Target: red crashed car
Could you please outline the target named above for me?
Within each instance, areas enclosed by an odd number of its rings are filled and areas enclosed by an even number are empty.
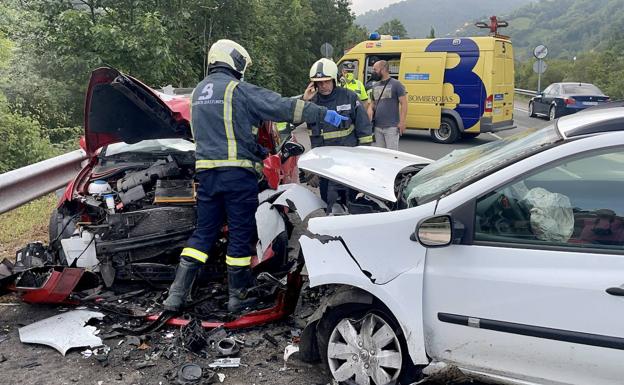
[[[85,135],[81,144],[88,156],[88,163],[67,186],[50,220],[50,246],[30,245],[18,254],[17,263],[13,268],[15,289],[29,302],[64,302],[82,286],[83,275],[107,288],[112,288],[130,282],[154,288],[166,289],[174,277],[180,251],[195,227],[196,218],[194,169],[195,161],[189,122],[189,96],[169,96],[158,93],[135,79],[112,68],[99,68],[92,73],[85,102]],[[298,213],[302,220],[312,210],[325,205],[315,195],[298,185],[297,157],[304,148],[292,140],[281,144],[270,121],[259,127],[258,142],[270,152],[264,163],[264,175],[259,180],[261,204],[256,215],[258,227],[257,255],[251,263],[261,282],[271,287],[267,292],[267,309],[236,320],[230,326],[248,326],[282,317],[293,310],[299,293],[301,264],[296,257],[288,256],[288,243],[293,227],[288,211],[296,211],[297,202],[303,202],[308,210]],[[214,296],[211,315],[218,314],[227,300],[220,289],[227,290],[225,260],[228,227],[224,226],[222,235],[210,252],[211,256],[195,285],[209,287]]]

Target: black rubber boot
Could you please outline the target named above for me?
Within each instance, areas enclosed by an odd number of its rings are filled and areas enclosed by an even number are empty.
[[[165,310],[179,313],[191,288],[196,274],[203,265],[202,263],[193,259],[182,257],[180,260],[176,273],[176,277],[170,287],[167,299],[162,303]]]
[[[255,283],[250,267],[228,266],[228,288],[229,292],[228,311],[232,313],[239,313],[244,310],[249,308],[252,309],[258,304],[258,298],[256,297],[250,296],[249,289],[253,287]]]

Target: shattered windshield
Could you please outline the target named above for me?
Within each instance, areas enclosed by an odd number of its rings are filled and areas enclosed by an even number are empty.
[[[403,193],[410,207],[422,204],[438,197],[442,194],[470,180],[477,179],[491,170],[502,165],[511,163],[562,139],[553,124],[542,129],[529,129],[515,135],[492,142],[468,149],[454,151],[428,166],[412,177]]]

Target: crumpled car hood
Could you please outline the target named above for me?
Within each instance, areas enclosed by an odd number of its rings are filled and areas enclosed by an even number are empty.
[[[300,157],[298,163],[299,168],[319,175],[377,198],[396,203],[397,199],[394,188],[394,184],[398,173],[406,167],[416,165],[426,165],[432,162],[430,159],[402,152],[369,146],[348,147],[336,146],[316,147]]]
[[[174,96],[161,98],[158,93],[131,76],[125,75],[113,68],[103,67],[93,71],[90,78],[85,101],[85,144],[88,155],[93,155],[100,147],[117,142],[135,143],[148,139],[179,138],[191,138],[190,123],[190,102],[188,97]]]

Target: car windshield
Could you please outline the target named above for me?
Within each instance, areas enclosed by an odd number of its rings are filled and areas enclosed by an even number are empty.
[[[187,140],[181,139],[155,139],[151,140],[144,140],[134,144],[128,144],[124,142],[111,144],[106,147],[103,152],[103,156],[106,157],[127,153],[143,153],[166,152],[186,152],[195,150],[195,144]]]
[[[468,149],[454,151],[426,167],[411,178],[403,194],[410,206],[416,206],[437,198],[444,193],[449,191],[472,180],[478,179],[493,170],[504,165],[512,163],[553,143],[558,142],[561,137],[553,124],[539,130],[535,129],[530,129],[509,137]]]
[[[603,93],[600,89],[595,86],[591,84],[574,84],[570,85],[563,85],[563,94],[573,94],[594,95],[603,95]]]

